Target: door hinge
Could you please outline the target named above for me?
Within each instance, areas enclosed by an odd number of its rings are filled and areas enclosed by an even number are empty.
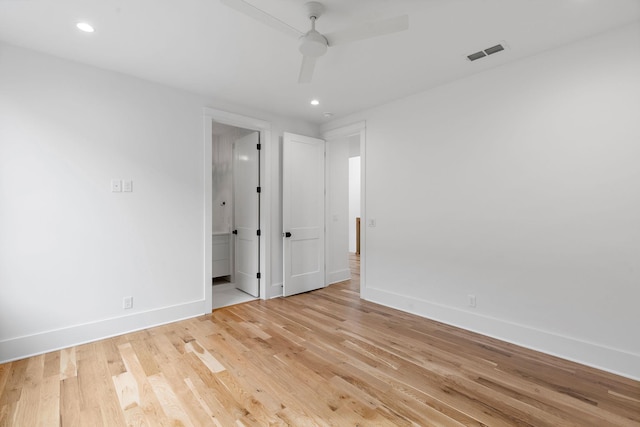
[[[257,279],[260,279],[261,278],[261,274],[259,271],[257,274]]]
[[[257,236],[261,236],[261,230],[258,229],[257,232]]]
[[[261,150],[261,145],[259,142],[257,145],[257,150]]]
[[[261,193],[261,187],[259,187],[261,186],[257,187],[257,193]]]

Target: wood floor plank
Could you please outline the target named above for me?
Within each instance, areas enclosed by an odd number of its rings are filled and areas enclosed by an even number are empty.
[[[0,392],[5,389],[6,384],[12,372],[11,368],[11,364],[6,363],[8,364],[0,364]]]
[[[158,373],[148,377],[148,380],[154,392],[158,399],[164,414],[163,418],[170,425],[181,425],[187,427],[193,426],[194,425],[178,398],[162,373]]]
[[[134,376],[129,372],[125,372],[112,377],[120,405],[121,409],[125,411],[130,408],[141,405],[140,398],[140,392],[138,388],[138,384]]]
[[[77,378],[77,395],[69,395],[69,399],[76,398],[79,402],[79,425],[107,425],[120,426],[124,424],[122,415],[106,361],[101,351],[102,347],[101,342],[95,342],[78,347],[76,352],[77,376],[66,378],[64,382]],[[73,382],[71,382],[69,391],[73,392]]]
[[[125,416],[128,425],[132,422],[144,422],[151,425],[156,424],[164,419],[162,407],[149,382],[143,367],[139,361],[131,343],[126,343],[118,346],[123,361],[127,370],[132,376],[137,384],[137,390],[138,394],[134,400],[140,404],[132,405],[125,411]],[[134,339],[140,339],[139,333]],[[138,410],[140,407],[142,411]]]
[[[80,426],[80,395],[78,381],[78,377],[73,377],[60,382],[61,389],[60,396],[60,404],[59,402],[61,425],[64,426],[75,427]]]
[[[60,363],[60,375],[62,380],[73,377],[77,376],[77,371],[76,350],[75,346],[67,349],[60,350],[60,355],[59,359]]]
[[[21,397],[17,404],[13,418],[14,425],[25,426],[32,426],[38,424],[37,414],[38,412],[40,400],[40,389],[35,387],[26,387],[23,388]]]
[[[183,364],[178,363],[171,363],[161,364],[163,378],[174,393],[182,408],[194,426],[211,425],[215,417],[211,418],[213,414],[208,406],[202,404],[202,400],[199,393],[194,394],[193,383],[189,377],[194,373],[190,370],[182,371]]]
[[[41,386],[44,370],[44,355],[34,357],[30,358],[25,372],[24,385],[21,390],[20,399],[18,400],[13,422],[17,425],[31,426],[39,424],[37,417],[40,405]]]
[[[234,425],[238,419],[247,414],[247,409],[234,399],[229,390],[220,382],[216,376],[195,354],[189,352],[187,359],[196,375],[190,378],[195,385],[200,395],[204,400],[215,416],[224,425]]]
[[[57,376],[60,381],[60,357],[61,351],[55,351],[57,352],[52,352],[45,354],[45,358],[44,369],[43,375],[45,378],[53,376]]]
[[[59,378],[56,374],[51,376],[46,376],[40,386],[40,402],[36,419],[38,425],[55,427],[60,425],[60,399],[61,383]]]
[[[196,355],[205,365],[210,370],[214,373],[218,373],[224,371],[225,367],[214,357],[196,341],[193,341],[186,344],[185,348],[188,353],[192,353]]]
[[[352,280],[284,299],[260,300],[216,310],[212,314],[0,365],[0,426],[216,426],[456,426],[581,426],[640,427],[640,382],[614,375],[359,299],[359,258],[352,257]]]
[[[15,412],[18,404],[18,400],[14,402],[10,403],[0,406],[0,427],[6,427],[15,425],[14,420],[15,416],[14,418]]]
[[[28,365],[31,359],[22,359],[6,365],[9,367],[4,386],[0,394],[0,407],[11,403],[19,402],[21,393],[24,383],[24,376]]]
[[[193,383],[190,378],[186,378],[185,383],[193,395],[196,401],[207,416],[205,419],[200,420],[200,425],[212,425],[218,427],[222,427],[222,425],[215,415],[213,411],[201,395],[200,393]]]

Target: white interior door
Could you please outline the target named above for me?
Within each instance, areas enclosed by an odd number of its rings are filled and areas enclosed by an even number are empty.
[[[283,224],[284,254],[283,295],[287,296],[320,288],[325,285],[324,238],[325,211],[324,202],[325,180],[324,176],[325,166],[325,141],[318,139],[284,132],[283,151]]]
[[[259,153],[258,149],[259,139],[259,132],[254,132],[235,141],[233,148],[234,229],[234,278],[237,288],[255,297],[259,297],[259,280],[258,276],[259,266],[259,195]]]

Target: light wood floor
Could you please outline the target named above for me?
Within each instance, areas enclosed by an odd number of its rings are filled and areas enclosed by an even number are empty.
[[[640,383],[602,372],[360,300],[357,274],[354,280],[285,299],[251,302],[221,309],[210,315],[0,365],[0,425],[30,426],[93,426],[148,425],[179,426],[262,426],[268,425],[325,426],[441,425],[446,426],[640,426]]]

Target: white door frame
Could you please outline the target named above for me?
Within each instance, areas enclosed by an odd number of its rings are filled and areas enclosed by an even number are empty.
[[[360,139],[361,175],[361,187],[360,191],[361,197],[360,204],[361,214],[362,222],[361,220],[360,241],[360,297],[367,300],[366,277],[366,191],[366,121],[361,121],[322,132],[322,137],[327,143],[332,140],[346,138],[358,135]],[[325,222],[329,220],[325,217]]]
[[[204,160],[204,265],[204,302],[203,313],[207,314],[212,312],[212,213],[213,209],[212,184],[212,164],[213,140],[212,127],[214,122],[260,132],[261,149],[259,154],[261,163],[260,180],[262,188],[261,197],[262,206],[260,218],[261,237],[260,242],[260,269],[261,277],[259,286],[261,299],[266,299],[266,291],[271,281],[271,255],[269,250],[271,239],[271,212],[270,208],[271,194],[271,124],[265,121],[237,114],[207,107],[203,108],[203,118],[204,132],[203,136]]]

